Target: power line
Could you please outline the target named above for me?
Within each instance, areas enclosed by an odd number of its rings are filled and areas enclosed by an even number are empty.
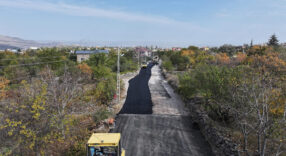
[[[6,80],[10,81],[2,84],[0,84],[0,87],[10,83],[11,81],[20,80],[27,78],[41,78],[39,77],[44,75],[42,74],[37,74],[35,75],[27,75],[23,77],[19,77],[14,79],[9,80],[9,79]],[[84,85],[89,84],[93,85],[95,83],[91,83],[85,82],[87,83],[79,83],[80,85]]]
[[[5,86],[5,85],[10,83],[12,81],[19,80],[27,78],[32,77],[32,75],[27,75],[24,77],[19,77],[15,79],[10,80],[8,79],[7,78],[8,82],[1,84],[0,83],[0,87]]]
[[[38,63],[24,64],[14,65],[0,66],[0,68],[7,67],[12,67],[27,66],[31,66],[45,64],[55,63],[62,62],[68,62],[66,60],[64,61],[55,61],[45,62],[39,63],[38,61]]]
[[[49,58],[58,58],[63,56],[55,56],[53,57],[35,57],[25,58],[21,58],[7,59],[0,59],[0,61],[4,61],[15,60],[27,60],[36,59]]]

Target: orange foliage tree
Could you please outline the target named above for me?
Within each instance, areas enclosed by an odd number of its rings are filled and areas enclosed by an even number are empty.
[[[271,52],[273,53],[267,53],[266,55],[258,56],[259,55],[249,57],[247,61],[250,64],[255,68],[259,69],[263,72],[269,72],[273,74],[277,75],[277,74],[283,77],[283,74],[285,77],[286,69],[286,63],[284,60],[280,59],[277,53]]]
[[[264,55],[266,54],[274,51],[272,47],[266,46],[254,45],[256,46],[254,46],[248,50],[247,54],[249,55],[247,56],[256,55]]]
[[[7,85],[10,81],[4,78],[5,77],[0,77],[0,100],[6,97],[6,91]]]
[[[235,62],[240,63],[244,61],[245,59],[246,61],[247,55],[246,54],[239,52],[238,54],[237,52],[236,58],[234,60]]]
[[[81,63],[83,64],[79,64],[78,67],[82,72],[90,76],[92,75],[92,71],[91,67],[86,64],[87,63]]]
[[[229,56],[225,53],[218,53],[220,54],[216,54],[216,60],[218,64],[226,64],[224,65],[229,64],[230,64],[230,60]]]

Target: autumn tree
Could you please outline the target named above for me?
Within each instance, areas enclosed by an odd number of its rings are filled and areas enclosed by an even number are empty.
[[[10,81],[4,78],[5,77],[0,77],[0,100],[6,97],[7,87],[8,86]]]
[[[81,71],[84,75],[85,73],[90,79],[91,77],[93,72],[90,66],[89,66],[85,63],[81,63],[83,64],[79,64],[78,67]]]
[[[230,57],[225,53],[219,53],[217,54],[216,55],[216,60],[218,64],[220,64],[225,65],[230,64]]]
[[[274,52],[274,49],[272,47],[268,46],[255,45],[247,51],[247,55],[249,56],[256,55],[261,55],[259,56],[263,55],[267,55],[265,54]]]
[[[33,78],[31,84],[24,81],[18,89],[9,91],[11,92],[5,100],[1,99],[1,104],[7,106],[0,109],[0,113],[4,115],[1,121],[0,134],[1,140],[4,140],[4,147],[8,148],[7,152],[9,152],[33,155],[40,154],[42,155],[47,154],[49,146],[55,143],[63,143],[63,142],[69,134],[69,130],[71,126],[72,116],[71,114],[76,114],[88,108],[89,103],[81,100],[84,94],[80,80],[82,79],[80,74],[74,75],[66,70],[62,76],[58,77],[55,74],[51,69],[48,68],[41,72],[41,76],[38,78]],[[4,104],[7,102],[11,104],[8,105]]]
[[[237,64],[241,63],[246,60],[247,56],[246,54],[240,52],[238,53],[237,53],[235,58],[233,59],[234,63],[239,63]]]
[[[31,85],[24,81],[22,82],[22,86],[17,90],[13,91],[13,94],[12,94],[4,100],[1,101],[1,103],[9,102],[11,104],[0,110],[1,112],[6,114],[3,117],[4,120],[1,120],[1,125],[0,130],[2,143],[5,144],[1,147],[6,147],[8,153],[15,155],[21,154],[26,155],[30,155],[43,154],[47,146],[45,146],[49,144],[55,139],[59,139],[57,133],[54,128],[53,122],[48,115],[52,113],[47,105],[47,86],[39,81],[37,80]]]

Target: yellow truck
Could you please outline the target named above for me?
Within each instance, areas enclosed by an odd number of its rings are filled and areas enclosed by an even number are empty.
[[[121,134],[119,133],[93,133],[91,137],[90,137],[86,146],[87,148],[87,156],[125,156],[125,151],[122,147],[121,149]]]

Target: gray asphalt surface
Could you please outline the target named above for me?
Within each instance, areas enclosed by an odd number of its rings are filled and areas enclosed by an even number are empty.
[[[152,103],[150,90],[148,84],[149,81],[151,76],[151,69],[153,65],[149,64],[146,69],[141,69],[139,73],[139,74],[129,81],[129,88],[128,88],[126,100],[119,114],[152,114]]]
[[[122,133],[122,143],[123,147],[126,151],[126,156],[202,156],[209,156],[213,155],[210,146],[205,140],[200,131],[195,126],[194,128],[190,116],[181,115],[159,114],[152,114],[152,103],[150,90],[147,82],[150,80],[152,65],[149,65],[147,69],[142,69],[139,74],[134,79],[130,80],[127,98],[123,107],[116,119],[116,127],[112,132]],[[160,83],[155,85],[161,85]]]

